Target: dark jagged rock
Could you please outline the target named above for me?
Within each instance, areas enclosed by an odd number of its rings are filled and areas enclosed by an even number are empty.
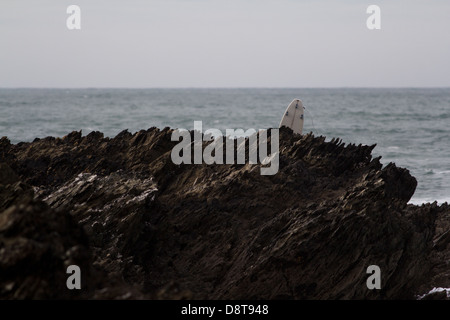
[[[5,298],[52,298],[55,293],[75,298],[252,299],[413,299],[435,287],[449,287],[448,278],[450,211],[448,205],[429,204],[421,206],[406,205],[417,187],[417,181],[407,170],[391,164],[383,167],[379,158],[372,159],[371,152],[375,146],[345,145],[339,138],[330,141],[308,134],[300,136],[285,128],[280,129],[280,171],[274,176],[260,176],[260,165],[174,165],[169,154],[177,142],[171,141],[172,129],[151,128],[132,134],[125,130],[111,140],[98,131],[85,136],[78,131],[61,138],[48,138],[12,145],[3,137],[0,142],[0,178],[0,267],[10,271],[0,274],[0,290]],[[65,252],[79,246],[77,261],[88,274],[83,295],[74,295],[65,288]],[[52,257],[50,265],[40,260],[41,251],[32,249],[21,251],[20,259],[7,246],[23,238],[39,242]],[[381,290],[369,290],[366,285],[368,265],[378,265],[381,269]],[[12,233],[8,226],[16,221],[29,225],[36,221],[32,228],[16,228]],[[21,258],[30,262],[26,268],[14,268]],[[47,283],[41,291],[24,288],[23,283],[32,288]]]
[[[33,191],[27,186],[21,183],[8,180],[14,184],[0,184],[0,195],[1,199],[0,212],[0,298],[29,299],[69,298],[77,296],[77,292],[67,291],[65,269],[68,265],[77,264],[89,273],[89,252],[87,248],[87,239],[80,228],[67,213],[57,212],[41,201],[33,199]],[[11,177],[11,170],[4,164],[0,164],[0,177]]]
[[[149,211],[157,189],[151,178],[127,174],[119,171],[103,177],[86,173],[82,173],[74,179],[61,187],[53,194],[44,199],[51,207],[71,213],[84,228],[91,241],[91,247],[96,259],[93,264],[99,265],[109,273],[113,273],[128,280],[138,283],[140,279],[144,278],[143,263],[149,257],[153,230],[149,223]]]
[[[136,286],[124,283],[122,276],[104,268],[93,261],[92,256],[96,251],[92,249],[92,236],[88,239],[86,232],[73,218],[66,210],[56,210],[43,201],[34,198],[34,192],[29,186],[19,182],[7,185],[0,185],[0,299],[86,299],[90,298],[111,299],[141,298],[145,297]],[[81,283],[83,290],[68,290],[66,283],[68,275],[66,271],[69,265],[78,265],[82,271]],[[4,163],[0,165],[0,176],[9,176],[12,171]],[[118,266],[120,259],[116,258],[116,263]]]

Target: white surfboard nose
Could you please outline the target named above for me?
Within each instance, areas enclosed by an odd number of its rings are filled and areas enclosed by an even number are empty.
[[[294,99],[288,106],[282,118],[280,123],[280,127],[285,126],[291,128],[295,134],[301,134],[302,132],[304,120],[304,108],[301,99]]]

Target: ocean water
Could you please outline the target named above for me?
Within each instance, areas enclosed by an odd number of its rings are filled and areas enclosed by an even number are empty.
[[[417,204],[436,201],[440,203],[450,202],[450,88],[372,89],[352,88],[326,89],[275,89],[0,89],[0,136],[7,136],[12,142],[31,141],[36,137],[57,136],[61,137],[74,130],[82,130],[84,136],[93,131],[102,131],[106,136],[113,137],[124,129],[134,132],[154,126],[192,129],[194,120],[203,120],[203,130],[210,128],[227,129],[258,129],[277,127],[288,104],[295,98],[301,98],[306,109],[304,131],[326,136],[328,142],[333,137],[342,138],[345,143],[377,144],[373,156],[382,156],[381,162],[385,165],[393,161],[399,166],[407,168],[418,181],[418,187],[410,202]]]

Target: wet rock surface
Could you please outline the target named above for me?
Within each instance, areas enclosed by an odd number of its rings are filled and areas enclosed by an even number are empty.
[[[133,134],[125,131],[111,139],[96,131],[84,137],[80,132],[74,132],[62,138],[48,138],[12,145],[7,138],[0,139],[0,298],[147,299],[414,299],[436,287],[450,288],[449,264],[450,250],[450,207],[446,204],[407,205],[417,186],[417,181],[408,171],[393,164],[382,165],[379,158],[372,158],[371,153],[375,146],[345,145],[339,138],[326,142],[324,137],[293,135],[289,129],[280,128],[280,166],[278,174],[267,176],[260,175],[260,165],[174,165],[169,154],[177,142],[171,141],[171,129],[151,129]],[[82,271],[83,290],[68,290],[66,268],[70,264],[79,265]],[[381,289],[368,290],[366,268],[377,264],[381,270]],[[434,294],[432,298],[443,298],[444,294]]]

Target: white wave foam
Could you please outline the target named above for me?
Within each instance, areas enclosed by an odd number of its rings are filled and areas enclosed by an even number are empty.
[[[416,297],[420,300],[424,298],[426,296],[433,293],[438,292],[446,291],[447,297],[450,297],[450,288],[435,287],[426,294],[419,296]]]
[[[422,198],[412,198],[407,204],[420,205],[428,203],[432,203],[436,201],[438,205],[440,205],[444,203],[450,203],[450,199],[440,199]]]

